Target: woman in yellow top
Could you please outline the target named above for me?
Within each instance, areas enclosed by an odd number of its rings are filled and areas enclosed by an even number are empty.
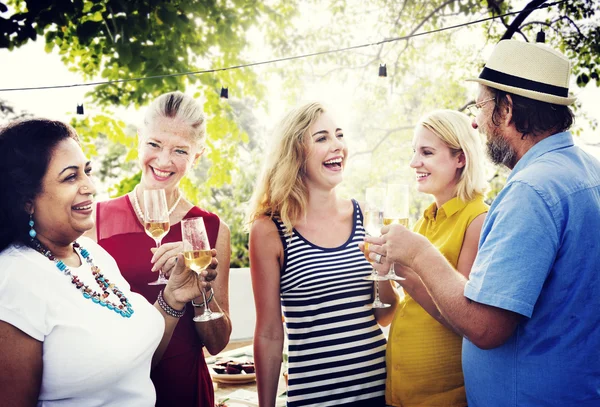
[[[414,153],[410,166],[415,169],[419,191],[433,196],[435,201],[426,210],[413,229],[429,239],[461,274],[468,276],[477,253],[480,232],[488,206],[482,201],[486,183],[482,148],[479,136],[472,128],[468,116],[457,111],[439,110],[431,113],[421,119],[416,127],[413,142]],[[411,270],[395,265],[396,273],[407,279],[401,282],[405,295],[398,305],[389,333],[386,355],[387,368],[386,401],[391,406],[415,407],[420,406],[440,406],[463,407],[467,405],[461,363],[461,352],[462,338],[454,332],[438,310],[420,279]]]

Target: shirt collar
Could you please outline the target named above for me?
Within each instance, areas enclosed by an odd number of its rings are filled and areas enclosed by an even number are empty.
[[[567,131],[555,134],[544,139],[537,143],[527,151],[517,163],[508,177],[507,182],[511,180],[516,173],[525,168],[531,163],[539,157],[551,151],[573,146],[574,144],[571,133]]]
[[[437,210],[437,214],[443,211],[447,219],[448,218],[466,206],[466,202],[457,197],[454,197],[442,205],[442,207]],[[434,201],[424,212],[424,217],[430,220],[436,220],[436,204]]]

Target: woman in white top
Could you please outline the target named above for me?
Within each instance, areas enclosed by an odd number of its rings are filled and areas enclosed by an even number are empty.
[[[0,367],[0,401],[6,406],[154,406],[155,394],[150,375],[151,361],[160,359],[186,303],[200,294],[194,273],[186,269],[181,255],[168,283],[153,306],[141,296],[131,292],[112,257],[93,241],[81,236],[93,226],[92,204],[95,188],[90,178],[91,166],[81,149],[74,129],[61,122],[39,119],[32,119],[10,124],[0,131],[0,189],[4,192],[0,205]],[[217,260],[213,258],[212,270],[204,273],[207,280],[214,279]]]

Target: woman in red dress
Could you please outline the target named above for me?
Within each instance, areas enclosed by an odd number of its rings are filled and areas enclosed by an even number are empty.
[[[161,360],[151,373],[157,394],[157,406],[200,407],[214,407],[214,395],[211,378],[203,355],[203,346],[212,354],[220,352],[228,343],[231,331],[228,291],[230,252],[230,234],[228,226],[214,214],[193,205],[183,197],[179,187],[180,180],[204,152],[205,118],[200,105],[192,98],[180,92],[172,92],[160,96],[148,107],[143,126],[138,130],[139,144],[139,157],[142,173],[140,182],[133,191],[124,196],[99,203],[96,209],[96,227],[93,237],[115,258],[123,275],[129,282],[133,291],[140,293],[153,303],[162,285],[147,285],[158,277],[157,270],[162,269],[168,275],[175,262],[176,255],[182,251],[181,219],[193,217],[203,217],[211,246],[217,250],[217,276],[205,293],[211,310],[224,312],[224,317],[213,321],[196,323],[192,321],[193,315],[203,313],[203,301],[201,297],[186,305],[186,313],[177,326],[167,349]],[[145,233],[143,222],[143,189],[165,189],[169,211],[170,230],[163,240],[160,248],[156,250],[154,240]]]

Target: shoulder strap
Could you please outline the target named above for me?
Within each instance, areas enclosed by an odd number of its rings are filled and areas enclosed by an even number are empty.
[[[281,242],[282,242],[284,253],[286,252],[289,241],[290,241],[293,234],[293,230],[291,234],[287,232],[287,229],[281,220],[278,216],[274,216],[270,219],[273,221],[277,228]]]
[[[360,207],[360,205],[357,200],[353,199],[350,200],[353,202],[354,207],[353,220],[353,225],[355,229],[359,223],[363,228],[364,224],[364,219],[362,211]],[[361,222],[356,222],[359,221]]]

